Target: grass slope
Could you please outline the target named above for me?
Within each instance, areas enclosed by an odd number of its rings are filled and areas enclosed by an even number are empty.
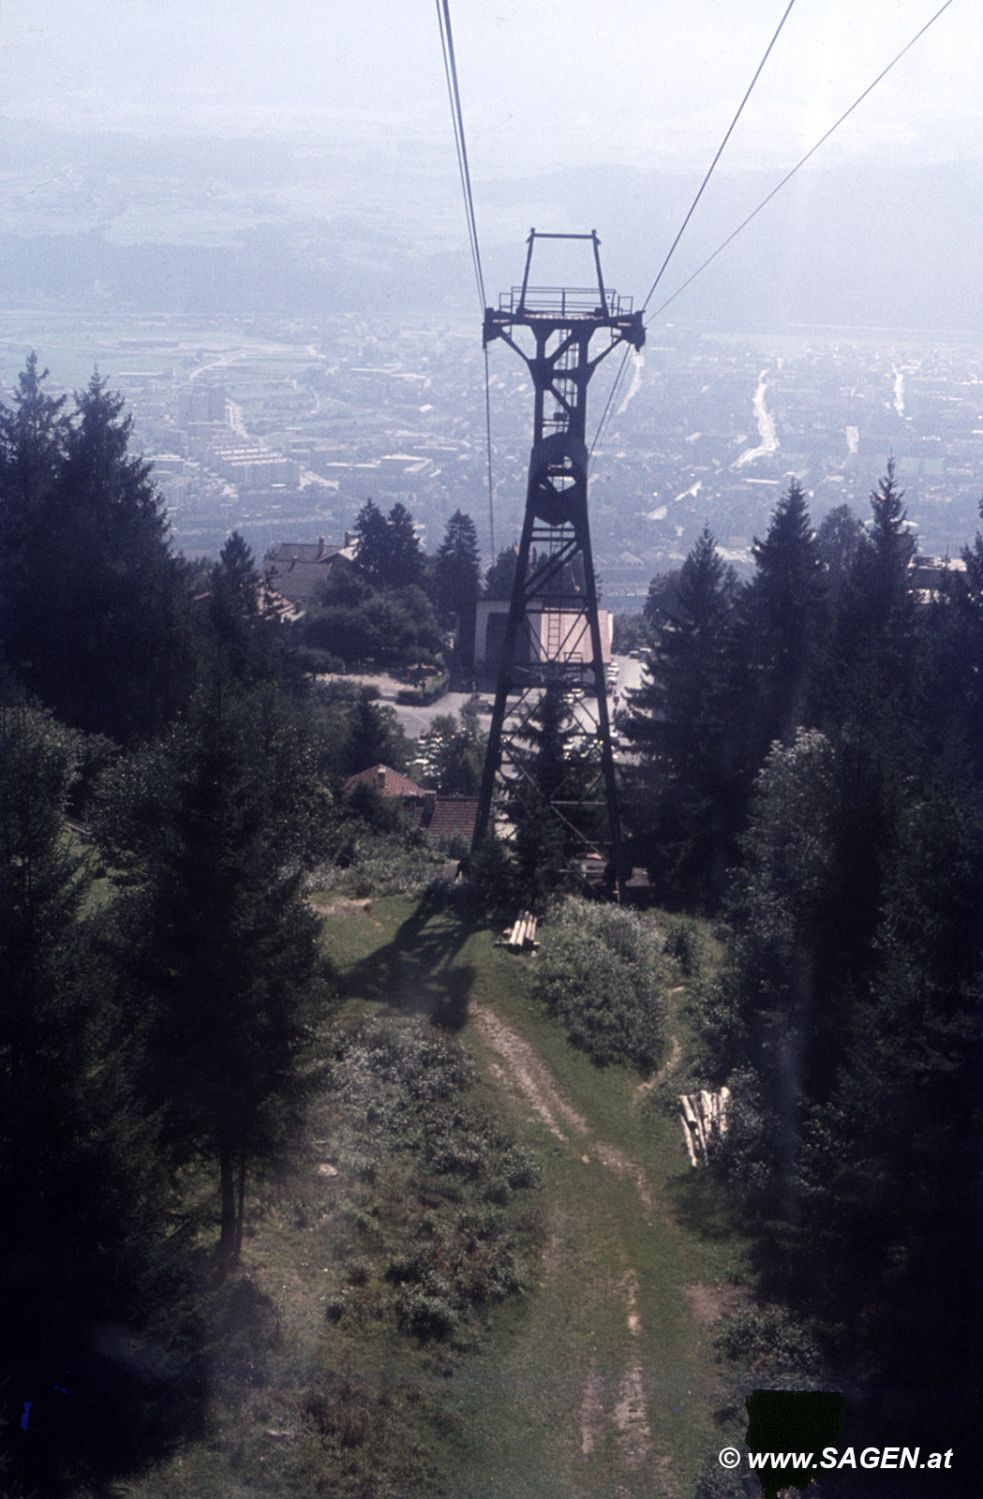
[[[404,897],[359,902],[326,898],[316,903],[324,916],[324,942],[339,975],[346,1027],[364,1016],[430,1016],[455,1033],[479,1061],[479,1077],[470,1097],[535,1153],[542,1165],[540,1250],[536,1251],[536,1214],[523,1207],[515,1221],[527,1293],[497,1305],[475,1347],[417,1346],[371,1310],[377,1272],[353,1289],[346,1258],[327,1259],[311,1227],[332,1184],[316,1177],[311,1150],[333,1160],[330,1138],[302,1152],[292,1174],[263,1193],[243,1255],[253,1305],[244,1308],[229,1377],[219,1374],[208,1433],[128,1490],[131,1498],[343,1493],[374,1499],[543,1499],[690,1495],[697,1469],[720,1444],[712,1419],[717,1382],[707,1310],[740,1263],[741,1246],[714,1213],[713,1195],[690,1173],[676,1123],[647,1106],[636,1074],[621,1068],[598,1069],[571,1046],[530,995],[535,958],[513,956],[493,946],[493,933]],[[339,1295],[356,1298],[365,1315],[331,1322]],[[678,991],[670,1000],[669,1030],[687,1047]],[[395,1197],[414,1188],[397,1163],[386,1190]],[[326,1396],[319,1409],[300,1406],[312,1384]],[[260,1348],[264,1315],[270,1323],[269,1346]]]
[[[539,1284],[525,1303],[500,1316],[484,1353],[459,1381],[458,1409],[468,1437],[447,1477],[455,1499],[565,1495],[688,1493],[703,1459],[715,1449],[712,1413],[717,1380],[708,1315],[727,1302],[726,1283],[740,1268],[740,1246],[718,1209],[709,1183],[690,1172],[675,1121],[643,1106],[637,1075],[623,1068],[598,1069],[569,1045],[530,994],[534,960],[495,949],[490,932],[472,929],[450,914],[427,915],[406,902],[377,902],[357,921],[341,914],[326,921],[330,949],[344,961],[346,987],[389,1010],[433,1012],[459,1028],[462,1041],[479,1056],[486,1088],[508,1108],[514,1133],[536,1149],[542,1163],[547,1238]],[[528,1048],[517,1057],[525,1089],[478,1019],[489,1011]],[[545,1095],[557,1133],[529,1097],[539,1081],[560,1098],[587,1128],[583,1134],[558,1112],[553,1095]],[[685,1049],[688,1039],[679,990],[670,998],[670,1030]],[[651,1194],[650,1210],[640,1199],[634,1166],[643,1169]],[[529,1078],[529,1050],[540,1065]],[[599,1149],[623,1169],[605,1165]]]

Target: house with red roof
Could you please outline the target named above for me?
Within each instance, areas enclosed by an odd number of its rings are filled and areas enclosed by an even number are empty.
[[[420,786],[409,777],[389,766],[379,764],[349,777],[344,784],[344,792],[349,793],[360,785],[370,786],[382,797],[400,799],[403,808],[432,839],[459,838],[470,844],[477,814],[478,798],[466,796],[443,796],[432,790]]]

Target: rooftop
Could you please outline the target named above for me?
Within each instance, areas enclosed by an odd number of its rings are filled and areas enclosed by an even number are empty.
[[[427,794],[425,789],[402,773],[384,764],[379,764],[352,776],[344,783],[344,791],[349,792],[359,785],[369,785],[385,797],[414,798],[424,798]]]

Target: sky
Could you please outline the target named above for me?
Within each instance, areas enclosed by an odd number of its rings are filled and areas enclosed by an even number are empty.
[[[452,147],[433,0],[81,0],[0,0],[0,113],[14,120],[161,134],[261,134],[344,143],[374,141],[386,152]],[[601,163],[691,171],[710,158],[785,7],[786,0],[451,0],[469,147],[476,183],[515,173]],[[942,0],[798,0],[725,157],[726,170],[787,166],[804,152],[930,16]],[[889,161],[902,154],[913,163],[983,156],[983,7],[978,0],[954,0],[950,8],[823,153],[824,164]]]
[[[434,0],[0,0],[0,126],[10,121],[0,156],[0,201],[23,236],[96,233],[121,244],[236,244],[256,224],[270,229],[269,255],[281,255],[290,226],[310,222],[380,296],[431,298],[452,285],[470,295],[465,230]],[[621,290],[647,288],[787,6],[788,0],[450,0],[485,276],[491,290],[515,280],[528,227],[601,232],[605,272]],[[822,287],[827,241],[841,243],[841,275],[868,299],[879,275],[905,279],[882,264],[875,238],[856,227],[880,214],[918,269],[904,284],[914,304],[928,264],[960,291],[952,306],[978,298],[976,279],[953,248],[977,243],[968,205],[983,149],[983,0],[952,0],[947,10],[741,240],[700,282],[726,307],[767,261],[771,285],[796,284],[808,271]],[[665,283],[672,291],[812,146],[938,9],[943,0],[796,0]],[[552,246],[535,279],[582,284],[585,275],[574,248]],[[390,266],[406,261],[405,285],[389,286]],[[943,327],[964,314],[936,311]],[[417,261],[435,258],[429,281]],[[702,310],[688,292],[683,309]],[[930,242],[933,224],[946,244]],[[858,273],[869,262],[870,286]]]

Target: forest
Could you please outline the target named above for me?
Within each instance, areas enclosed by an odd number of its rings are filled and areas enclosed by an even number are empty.
[[[96,375],[72,404],[49,396],[33,355],[0,422],[0,1295],[3,1477],[11,1495],[152,1494],[158,1466],[191,1449],[225,1454],[201,1492],[458,1496],[436,1457],[463,1441],[436,1389],[533,1306],[546,1239],[539,1202],[544,1165],[460,1035],[468,1013],[495,1043],[486,994],[494,931],[520,901],[544,915],[547,939],[526,996],[543,1026],[599,1080],[672,1077],[645,1104],[656,1121],[681,1089],[729,1087],[732,1121],[700,1179],[677,1187],[689,1218],[720,1216],[746,1246],[741,1274],[752,1295],[718,1330],[715,1420],[723,1429],[753,1387],[837,1389],[849,1396],[852,1439],[969,1450],[981,1384],[978,1269],[981,1222],[980,1005],[983,961],[983,534],[922,587],[902,487],[890,459],[862,518],[841,507],[813,526],[805,491],[791,478],[742,582],[720,556],[708,526],[678,572],[652,580],[644,618],[620,626],[647,651],[646,681],[619,715],[631,748],[620,769],[629,859],[646,870],[656,913],[607,907],[582,888],[566,842],[543,814],[564,742],[565,705],[545,693],[528,742],[515,846],[434,849],[399,811],[349,777],[380,762],[404,769],[410,748],[392,713],[338,676],[355,664],[397,669],[421,662],[466,684],[475,599],[507,595],[514,553],[507,547],[483,579],[474,524],[458,510],[437,553],[425,556],[406,508],[360,510],[356,560],[333,569],[301,621],[284,619],[258,562],[235,533],[212,564],[177,555],[149,466],[133,452],[122,400]],[[321,1181],[344,1178],[317,1332],[320,1363],[292,1373],[290,1441],[254,1395],[290,1340],[284,1311],[258,1279],[255,1235],[282,1209],[298,1233],[318,1227],[309,1195],[281,1208],[300,1138],[322,1147]],[[387,895],[403,898],[402,922],[374,966],[322,918]],[[474,713],[444,724],[437,786],[473,793],[484,749]],[[757,1492],[757,1479],[722,1472],[714,1447],[689,1488],[695,1499]],[[242,1431],[256,1427],[279,1456],[263,1469]],[[679,1004],[688,1044],[680,1061],[669,1043]],[[465,862],[453,888],[437,876],[448,854]],[[844,1473],[822,1495],[872,1491]]]

